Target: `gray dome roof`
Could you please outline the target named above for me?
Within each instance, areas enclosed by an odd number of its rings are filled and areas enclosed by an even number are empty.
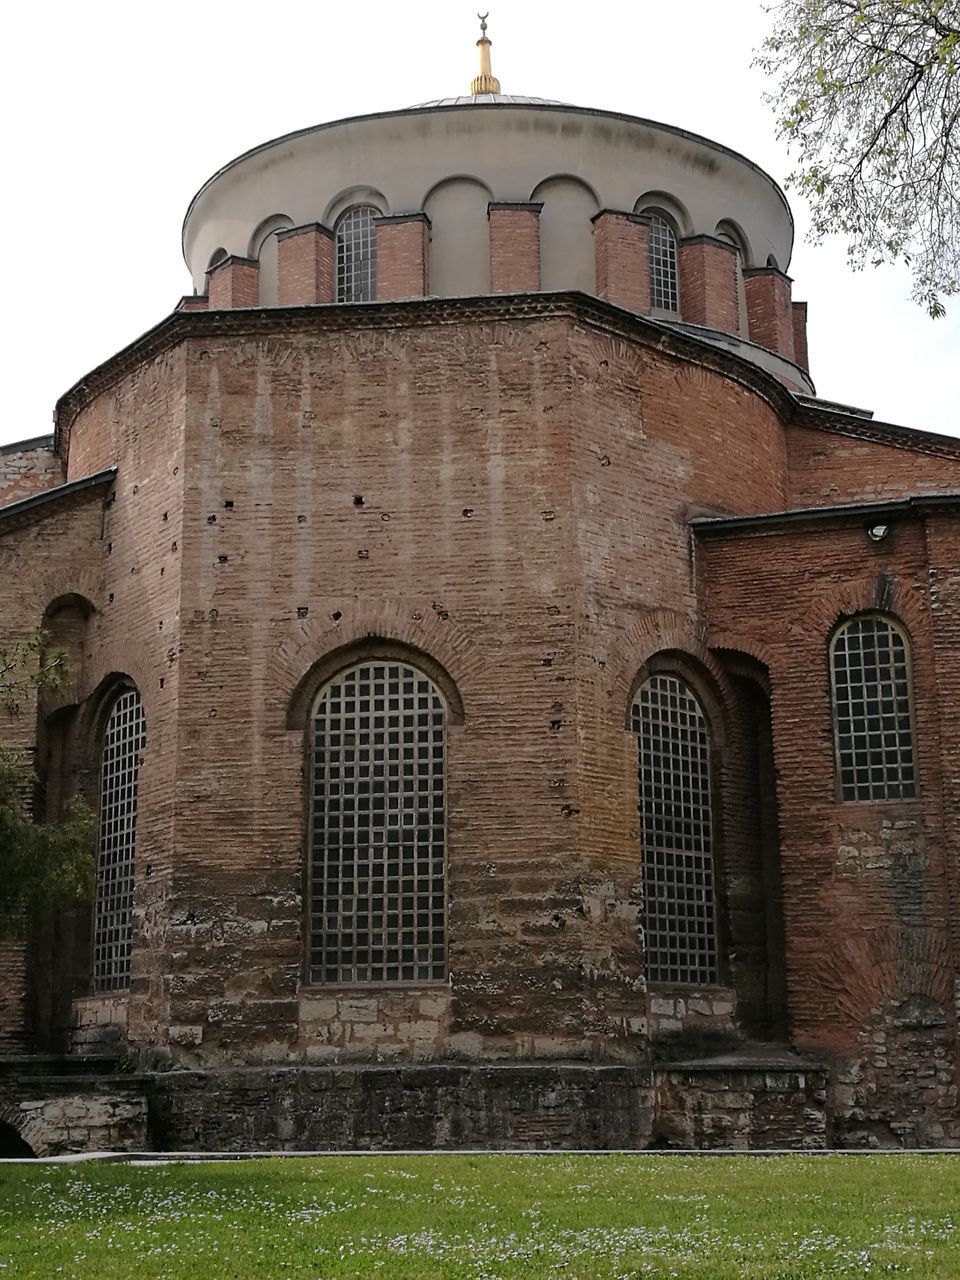
[[[465,95],[437,99],[415,104],[410,109],[421,109],[465,105],[493,104],[512,105],[557,105],[564,106],[571,105],[560,101],[538,97],[531,97],[499,93],[495,94],[483,93],[485,94]]]

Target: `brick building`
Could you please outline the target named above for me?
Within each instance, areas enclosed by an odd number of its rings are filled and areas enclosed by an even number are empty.
[[[960,939],[960,441],[875,421],[869,413],[818,400],[806,365],[806,306],[791,299],[792,215],[776,183],[740,154],[663,124],[500,93],[481,37],[482,71],[468,96],[320,126],[262,145],[222,168],[193,199],[184,224],[184,254],[196,288],[165,320],[68,390],[57,406],[55,436],[0,449],[0,629],[10,642],[42,621],[71,657],[72,685],[2,731],[37,760],[39,817],[54,817],[78,789],[100,807],[98,894],[0,959],[0,1130],[46,1152],[84,1145],[297,1148],[388,1145],[956,1145],[956,979]]]

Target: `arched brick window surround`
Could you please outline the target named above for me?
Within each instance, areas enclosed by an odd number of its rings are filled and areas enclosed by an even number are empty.
[[[863,801],[913,799],[917,793],[917,763],[913,701],[911,648],[908,634],[898,621],[886,614],[870,610],[844,619],[829,638],[829,659],[838,799],[842,801]]]

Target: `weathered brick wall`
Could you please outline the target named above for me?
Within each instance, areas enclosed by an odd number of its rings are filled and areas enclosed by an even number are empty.
[[[948,1043],[955,1030],[952,919],[944,878],[956,878],[937,735],[951,743],[933,696],[956,668],[955,541],[944,523],[935,564],[913,519],[875,546],[858,526],[691,543],[688,520],[695,513],[777,511],[819,487],[832,449],[844,484],[855,485],[856,445],[869,444],[885,485],[899,484],[916,456],[921,482],[950,474],[947,460],[924,454],[783,425],[765,399],[721,374],[562,314],[500,320],[467,315],[389,328],[374,309],[367,328],[212,317],[176,348],[105,380],[71,424],[70,478],[119,465],[112,501],[83,500],[0,536],[0,582],[27,582],[3,617],[11,635],[27,630],[56,596],[75,593],[91,603],[73,697],[84,704],[73,748],[80,784],[95,772],[90,698],[113,671],[131,675],[143,694],[149,740],[140,783],[134,973],[125,1030],[134,1047],[167,1048],[180,1066],[567,1058],[645,1062],[652,1038],[688,1049],[705,1030],[736,1040],[746,987],[742,962],[730,962],[710,991],[645,990],[638,932],[637,748],[626,721],[637,678],[655,655],[679,651],[701,674],[718,740],[716,800],[730,917],[746,917],[752,898],[738,886],[751,833],[742,812],[752,761],[732,665],[717,649],[745,654],[770,669],[781,806],[791,1026],[803,1047],[834,1054],[864,1078],[863,1095],[836,1095],[847,1137],[892,1130],[885,1110],[907,1114],[909,1089],[937,1091],[899,1138],[949,1129]],[[304,728],[288,718],[295,690],[317,661],[374,635],[426,653],[446,670],[463,700],[464,721],[447,729],[450,983],[389,992],[303,987]],[[838,611],[889,595],[914,636],[923,795],[903,808],[835,805],[824,643]],[[84,1046],[123,1031],[124,1014],[103,997],[74,1006],[74,1042]]]
[[[792,308],[790,278],[774,268],[747,268],[743,271],[746,300],[749,337],[751,341],[774,351],[790,360],[795,359],[794,336],[794,320]]]
[[[65,477],[62,460],[53,449],[51,439],[21,442],[0,447],[0,506],[27,498],[62,483]]]
[[[739,325],[738,272],[738,250],[732,245],[707,236],[698,236],[681,242],[678,253],[679,287],[684,321],[707,326],[731,333],[737,332]]]
[[[543,205],[537,203],[511,204],[492,202],[488,208],[490,247],[490,289],[492,293],[507,292],[538,291],[541,284],[540,259],[540,213]]]
[[[64,757],[71,776],[60,789],[65,795],[75,786],[96,800],[98,695],[107,692],[118,673],[134,679],[144,701],[149,745],[140,777],[135,907],[135,954],[128,1025],[139,1044],[154,1041],[165,994],[165,901],[173,852],[170,831],[175,773],[184,376],[183,353],[173,353],[124,377],[74,421],[69,468],[72,479],[117,463],[119,476],[105,503],[103,492],[81,494],[42,513],[29,525],[0,530],[0,582],[7,585],[2,610],[4,638],[22,635],[39,622],[52,600],[76,595],[91,608],[73,664],[74,680],[55,705],[80,704],[81,712],[70,728]],[[69,936],[70,921],[37,942],[38,985],[51,985],[41,1024],[33,1029],[41,1044],[62,1045],[70,1035],[69,995],[84,993],[89,979],[89,940]],[[36,719],[30,708],[2,732],[28,747],[36,740]],[[69,960],[75,945],[79,950],[72,974]]]
[[[899,445],[845,433],[842,427],[834,431],[792,424],[787,431],[790,483],[788,507],[806,507],[898,499],[911,495],[960,489],[960,458],[957,454],[957,442],[949,438],[935,439],[929,447],[921,441],[912,445],[908,435]]]
[[[283,306],[333,302],[335,298],[335,251],[333,231],[319,224],[310,224],[278,232],[278,305]]]
[[[575,688],[556,659],[557,695],[566,716],[575,698],[578,731],[577,792],[568,802],[576,808],[583,891],[591,923],[585,962],[591,979],[590,1027],[610,1036],[618,1025],[637,1030],[637,1013],[647,1013],[635,930],[641,889],[636,738],[627,729],[631,695],[642,666],[657,653],[680,650],[699,661],[708,678],[720,678],[703,645],[687,523],[690,512],[734,503],[739,511],[782,506],[786,462],[782,430],[771,408],[749,392],[708,371],[583,332],[572,343],[574,451],[570,465],[578,562],[577,594],[572,604],[576,627]],[[735,796],[718,788],[716,802],[726,830],[736,824]],[[714,993],[732,1031],[733,994],[726,989]],[[695,1030],[701,1014],[684,1006],[683,1024]],[[659,1030],[659,1015],[650,1004],[650,1031]],[[608,954],[604,931],[612,933],[613,949]],[[731,774],[737,763],[727,753]],[[651,991],[650,1001],[667,995]]]
[[[945,817],[944,784],[956,771],[956,745],[942,749],[953,718],[940,675],[948,652],[956,659],[956,601],[933,600],[924,521],[914,517],[895,522],[883,543],[871,544],[861,523],[827,524],[704,540],[699,551],[710,644],[755,655],[768,665],[771,677],[785,903],[790,1026],[799,1049],[831,1053],[847,1060],[847,1082],[863,1088],[837,1096],[838,1123],[875,1141],[940,1141],[953,1124],[956,1020],[954,1004],[956,870],[958,863],[957,823]],[[837,800],[827,654],[829,634],[841,616],[876,607],[901,618],[911,636],[919,782],[917,799],[860,803]]]
[[[696,641],[695,604],[686,522],[690,504],[712,506],[735,492],[743,509],[782,502],[784,454],[779,424],[766,404],[726,381],[554,321],[524,327],[484,325],[260,340],[231,338],[191,344],[188,380],[179,811],[183,848],[171,909],[171,1037],[183,1062],[372,1058],[380,1055],[552,1056],[640,1052],[646,1016],[637,933],[636,747],[625,728],[628,686],[651,651]],[[322,991],[297,996],[301,969],[302,735],[285,727],[285,708],[300,678],[327,652],[372,633],[421,647],[448,669],[464,701],[466,722],[449,730],[451,991],[392,998],[390,1008]],[[658,620],[638,627],[636,618],[655,608]],[[735,427],[737,447],[717,448]]]
[[[428,245],[430,222],[425,213],[376,218],[377,261],[376,286],[378,300],[393,300],[425,296],[428,291]]]
[[[585,930],[576,890],[575,777],[564,795],[550,784],[574,755],[574,719],[555,710],[558,674],[572,675],[571,524],[563,516],[569,443],[562,390],[566,375],[562,323],[535,329],[484,326],[308,336],[262,341],[229,339],[194,347],[190,362],[182,654],[181,812],[190,854],[183,856],[169,937],[174,971],[171,1020],[186,1060],[285,1058],[318,1050],[310,1016],[300,1019],[303,732],[285,728],[287,703],[302,676],[329,651],[374,632],[421,648],[446,667],[463,699],[467,723],[448,730],[451,1012],[446,1050],[511,1056],[538,1052],[541,1037],[583,1054],[579,934]],[[377,1048],[361,1025],[332,1034],[339,1056],[374,1057]],[[565,653],[550,670],[543,658]]]
[[[793,301],[791,308],[792,312],[794,347],[794,361],[803,369],[809,372],[809,361],[807,331],[808,303],[801,301]]]
[[[638,215],[610,210],[603,210],[593,219],[597,295],[619,306],[644,314],[649,313],[651,304],[649,257],[649,220]]]
[[[25,948],[17,944],[0,945],[0,1054],[21,1051],[27,1047],[27,960]]]
[[[230,256],[221,261],[208,273],[207,280],[208,309],[244,307],[257,307],[259,300],[259,262],[253,259]]]

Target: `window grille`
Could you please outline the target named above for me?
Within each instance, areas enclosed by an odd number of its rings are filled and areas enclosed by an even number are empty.
[[[331,983],[439,980],[445,978],[445,706],[435,686],[423,673],[404,663],[370,660],[339,675],[323,689],[314,712],[311,811],[311,981]]]
[[[695,984],[717,982],[717,947],[714,894],[711,797],[708,727],[698,699],[682,680],[662,673],[646,680],[637,693],[632,712],[632,726],[639,739],[639,808],[642,846],[647,979],[653,982]]]
[[[871,800],[908,798],[917,794],[907,642],[898,628],[885,617],[868,615],[853,618],[837,630],[830,648],[840,792],[842,800]]]
[[[380,215],[376,207],[364,205],[351,209],[339,220],[336,230],[337,302],[366,302],[376,300],[376,272],[377,252],[375,218]]]
[[[650,218],[649,247],[651,303],[652,307],[675,312],[679,311],[677,252],[676,238],[670,223],[656,211],[645,211]]]
[[[94,989],[101,992],[129,987],[132,931],[132,907],[139,767],[146,740],[145,720],[140,695],[135,688],[127,688],[116,698],[107,720],[102,746],[97,883],[94,935]]]

